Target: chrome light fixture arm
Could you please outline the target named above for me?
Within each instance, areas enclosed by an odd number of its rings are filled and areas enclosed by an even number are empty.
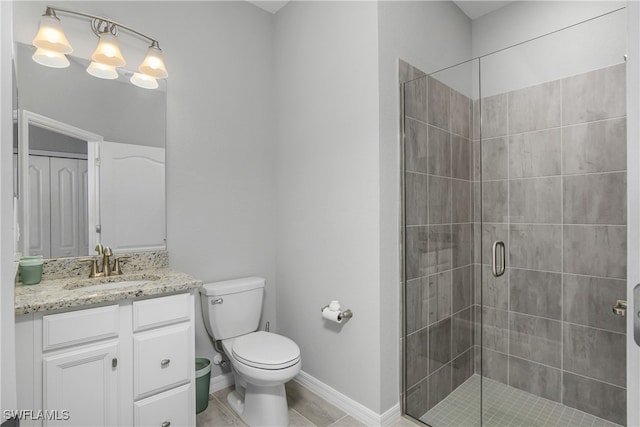
[[[147,35],[132,28],[117,22],[108,18],[95,15],[70,9],[51,6],[48,5],[45,15],[57,17],[55,12],[58,12],[80,16],[92,19],[91,27],[94,33],[98,36],[108,31],[115,36],[118,32],[118,29],[123,29],[129,32],[137,35],[147,40],[157,47],[159,47],[159,42],[155,39]]]

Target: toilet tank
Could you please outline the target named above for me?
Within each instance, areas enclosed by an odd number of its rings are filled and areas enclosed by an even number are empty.
[[[255,277],[249,277],[205,284],[200,289],[202,308],[205,326],[209,334],[216,340],[223,340],[253,332],[258,329],[260,320],[265,282],[265,278]]]

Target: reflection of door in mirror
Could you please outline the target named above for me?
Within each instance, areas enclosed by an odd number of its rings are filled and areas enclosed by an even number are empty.
[[[52,258],[87,255],[89,251],[88,232],[88,186],[87,159],[63,157],[70,153],[52,151],[50,155],[29,154],[29,177],[31,185],[29,199],[29,254],[34,255],[41,255],[45,258]],[[45,132],[31,132],[31,141],[40,136]]]
[[[41,255],[46,258],[86,256],[99,240],[97,229],[99,206],[96,192],[99,177],[96,171],[96,152],[103,137],[35,113],[22,110],[20,124],[18,156],[19,196],[18,210],[20,215],[20,246],[24,255]]]

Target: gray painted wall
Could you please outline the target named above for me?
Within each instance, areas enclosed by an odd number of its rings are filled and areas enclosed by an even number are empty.
[[[376,412],[380,411],[380,342],[379,202],[377,5],[370,2],[291,2],[275,15],[276,119],[277,220],[278,324],[281,331],[295,340],[301,348],[304,371]],[[353,310],[354,317],[340,326],[323,321],[319,308],[337,298],[345,307]]]
[[[619,63],[626,52],[626,14],[623,10],[597,20],[591,21],[535,41],[511,48],[482,59],[482,97],[490,96],[602,68],[614,63]],[[474,57],[482,56],[582,22],[613,11],[625,6],[625,2],[615,1],[604,2],[600,1],[552,2],[518,1],[477,19],[472,22],[472,52]],[[474,88],[474,99],[478,99],[477,84]]]

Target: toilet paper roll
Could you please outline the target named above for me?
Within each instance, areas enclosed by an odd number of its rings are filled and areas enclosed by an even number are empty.
[[[322,314],[323,318],[333,322],[340,323],[341,323],[343,319],[342,314],[340,311],[336,311],[330,310],[327,306],[322,312]]]

